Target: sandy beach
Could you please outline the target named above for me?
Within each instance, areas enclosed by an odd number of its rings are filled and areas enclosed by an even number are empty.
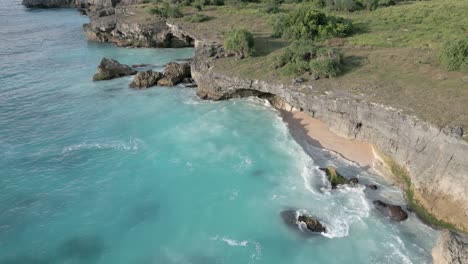
[[[374,154],[372,145],[368,143],[360,141],[347,139],[339,136],[330,131],[326,125],[318,119],[310,117],[309,115],[304,112],[298,112],[287,113],[283,113],[285,120],[292,129],[299,129],[315,143],[326,149],[337,153],[341,155],[346,159],[354,162],[363,167],[373,167],[376,158]]]

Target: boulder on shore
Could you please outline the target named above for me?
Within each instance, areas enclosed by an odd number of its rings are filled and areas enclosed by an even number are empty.
[[[134,77],[133,81],[129,84],[129,87],[136,89],[142,89],[150,87],[156,85],[159,80],[163,77],[163,74],[159,72],[151,70],[147,70],[147,71],[138,72]]]
[[[298,215],[296,211],[294,210],[288,209],[290,210],[285,210],[280,213],[280,215],[284,223],[290,227],[298,229],[298,224],[299,222],[303,222],[311,232],[326,232],[326,229],[324,225],[323,225],[317,220],[310,216],[302,215]]]
[[[434,264],[464,264],[468,263],[468,235],[466,234],[457,233],[452,231],[444,230],[438,240],[436,245],[432,251],[433,261]]]
[[[379,200],[377,200],[373,202],[373,203],[380,212],[386,216],[388,216],[391,220],[398,221],[398,222],[406,220],[408,218],[408,214],[400,207],[402,206],[393,205],[385,203]]]
[[[93,81],[105,80],[109,80],[115,78],[131,75],[133,75],[137,73],[138,72],[127,65],[121,64],[117,61],[112,59],[103,58],[97,68],[97,72],[93,77]]]
[[[189,63],[181,63],[171,62],[166,65],[166,67],[164,71],[164,77],[158,81],[158,85],[161,86],[173,86],[179,83],[185,78],[191,78],[191,74],[190,65]]]
[[[336,189],[338,185],[342,185],[347,184],[351,186],[356,186],[359,182],[357,178],[346,179],[346,178],[339,174],[336,170],[336,168],[329,166],[331,167],[324,168],[320,168],[320,170],[324,171],[326,174],[332,186],[332,189]]]

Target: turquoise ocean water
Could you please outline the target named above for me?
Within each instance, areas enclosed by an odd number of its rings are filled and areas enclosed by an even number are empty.
[[[158,70],[166,62],[193,56],[192,49],[127,49],[85,42],[80,25],[89,20],[72,10],[25,10],[18,1],[0,0],[0,263],[156,263],[231,264],[254,263],[278,264],[301,263],[429,263],[431,249],[437,237],[437,232],[424,225],[413,215],[404,223],[393,223],[373,210],[372,199],[384,199],[403,204],[400,190],[385,185],[381,180],[318,148],[308,146],[309,157],[293,139],[278,113],[261,100],[248,99],[219,102],[202,101],[196,97],[194,90],[182,88],[159,88],[137,91],[128,88],[131,77],[94,83],[90,80],[102,56],[113,58],[127,64],[150,63]],[[327,234],[306,236],[285,226],[278,214],[286,208],[302,209],[319,218],[330,229]],[[363,188],[328,190],[324,175],[316,168],[319,166],[332,165],[344,168],[347,175],[359,177],[362,182],[376,182],[380,188],[375,192]]]

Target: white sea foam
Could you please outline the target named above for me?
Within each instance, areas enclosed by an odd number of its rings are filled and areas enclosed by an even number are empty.
[[[138,151],[142,145],[142,141],[138,139],[131,139],[127,142],[116,140],[109,140],[102,142],[85,142],[71,145],[67,146],[62,149],[62,153],[67,153],[81,150],[98,149],[111,149],[125,151]]]
[[[236,246],[236,247],[240,246],[245,247],[247,246],[249,242],[247,240],[239,241],[227,237],[223,237],[215,236],[216,237],[211,237],[210,240],[221,241],[222,241],[229,245],[230,246]]]

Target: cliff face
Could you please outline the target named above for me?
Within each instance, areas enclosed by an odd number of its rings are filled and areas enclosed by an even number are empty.
[[[326,123],[333,132],[346,138],[362,140],[373,144],[386,155],[408,170],[414,190],[414,197],[424,208],[437,217],[455,225],[463,230],[468,231],[468,178],[466,174],[468,170],[468,143],[462,140],[455,134],[448,130],[440,129],[432,125],[419,120],[415,117],[405,115],[393,108],[353,99],[349,97],[330,94],[316,94],[312,86],[286,85],[234,77],[218,72],[207,56],[206,47],[199,47],[192,68],[192,75],[198,85],[198,95],[203,98],[217,100],[254,95],[276,95],[282,98],[293,107],[302,110]]]
[[[90,21],[90,23],[83,25],[84,34],[88,40],[98,42],[109,42],[122,47],[156,47],[167,48],[194,47],[194,40],[188,36],[171,29],[164,19],[149,14],[144,10],[132,5],[127,5],[135,2],[131,0],[123,0],[115,7],[102,7],[97,0],[92,0],[98,2],[93,5],[90,5],[87,11]]]

